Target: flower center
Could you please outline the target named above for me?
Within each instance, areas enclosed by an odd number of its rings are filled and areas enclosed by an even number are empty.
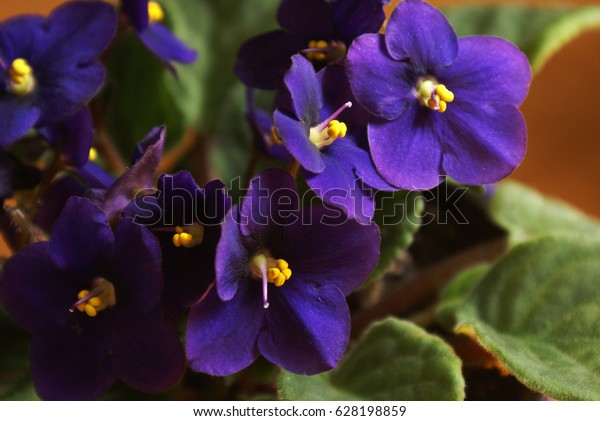
[[[335,119],[344,110],[352,106],[352,102],[347,102],[324,121],[318,125],[310,129],[309,136],[310,141],[316,145],[320,149],[332,144],[336,139],[345,137],[347,132],[347,128],[346,124]]]
[[[29,64],[28,61],[22,58],[17,58],[12,63],[9,72],[10,81],[8,87],[8,91],[18,96],[24,96],[30,93],[34,90],[36,83],[32,68]]]
[[[301,51],[310,61],[318,61],[333,62],[345,56],[347,52],[347,47],[343,42],[337,41],[311,40],[308,45],[308,48]]]
[[[68,310],[73,313],[76,309],[86,314],[90,317],[95,317],[99,311],[101,311],[109,307],[116,305],[116,299],[114,287],[112,283],[103,278],[97,278],[94,282],[94,286],[92,290],[81,290],[77,295],[77,301]]]
[[[182,247],[190,248],[201,244],[203,240],[204,232],[204,226],[201,224],[196,222],[189,226],[185,226],[183,227],[179,226],[175,227],[175,233],[172,238],[173,243],[175,247]]]
[[[163,22],[165,14],[160,4],[154,1],[149,1],[148,4],[148,13],[149,23]]]
[[[436,80],[432,78],[425,78],[420,80],[416,87],[415,94],[421,105],[437,111],[441,113],[445,112],[447,108],[447,104],[452,102],[454,99],[454,94],[442,84],[438,84]]]
[[[277,287],[283,286],[285,282],[291,278],[292,272],[287,261],[280,259],[274,259],[267,250],[263,252],[255,255],[250,262],[250,266],[251,276],[255,279],[262,281],[263,293],[263,307],[268,309],[269,305],[267,291],[268,283],[272,283]]]

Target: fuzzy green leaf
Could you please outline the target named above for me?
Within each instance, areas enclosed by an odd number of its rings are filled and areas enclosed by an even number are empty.
[[[580,234],[600,237],[600,222],[595,220],[567,204],[544,196],[537,192],[523,185],[512,182],[506,182],[499,186],[491,202],[490,213],[493,220],[509,232],[511,244],[515,244],[537,236],[548,234]]]
[[[287,400],[464,400],[464,380],[461,373],[461,362],[450,347],[439,338],[410,323],[391,318],[375,324],[365,333],[358,344],[342,361],[336,369],[314,376],[302,376],[283,371],[278,381],[280,398]]]
[[[473,331],[481,343],[501,361],[508,370],[527,386],[553,398],[564,400],[600,400],[600,315],[600,242],[583,236],[558,236],[542,238],[519,245],[493,267],[485,277],[475,288],[457,315],[460,328]]]

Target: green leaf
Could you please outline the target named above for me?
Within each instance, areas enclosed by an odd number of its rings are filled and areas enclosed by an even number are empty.
[[[591,29],[600,28],[600,7],[596,6],[577,7],[559,6],[550,6],[538,7],[514,5],[507,5],[489,6],[476,5],[472,6],[459,6],[445,9],[444,12],[459,36],[479,34],[484,35],[496,35],[510,40],[526,53],[534,71],[539,71],[552,55],[569,42],[585,31]]]
[[[332,371],[313,376],[305,376],[284,372],[280,376],[278,383],[280,398],[286,400],[464,400],[464,380],[461,374],[461,362],[450,347],[439,338],[410,323],[391,318],[375,324],[365,333],[356,347],[342,361],[337,368]]]
[[[500,360],[509,371],[530,388],[556,399],[569,400],[600,400],[600,300],[600,242],[581,236],[557,236],[543,238],[519,245],[493,267],[487,275],[476,287],[465,303],[458,311],[458,320],[461,330],[465,329],[473,331],[481,343]]]
[[[379,225],[381,236],[380,258],[377,265],[365,283],[365,286],[382,275],[412,242],[414,235],[419,228],[425,207],[425,202],[423,197],[419,192],[402,190],[394,193],[378,192],[376,199],[376,211],[373,220]]]
[[[548,198],[525,186],[514,182],[501,183],[491,200],[490,215],[494,221],[509,232],[511,244],[515,244],[537,236],[548,234],[581,234],[600,237],[600,222],[593,219],[567,204],[554,199]]]
[[[491,265],[485,264],[472,267],[467,269],[455,276],[441,292],[436,310],[436,320],[445,328],[452,331],[456,325],[456,312],[460,306],[464,303],[468,296],[477,284],[484,276],[488,271]]]

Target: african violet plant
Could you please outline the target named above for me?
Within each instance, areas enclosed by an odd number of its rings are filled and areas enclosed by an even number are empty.
[[[514,183],[501,182],[524,160],[527,128],[519,107],[527,95],[532,75],[561,44],[587,26],[600,23],[600,9],[530,8],[513,6],[452,8],[446,15],[422,0],[292,0],[249,2],[197,0],[154,1],[122,0],[118,6],[100,1],[67,1],[48,16],[19,16],[0,23],[0,120],[3,268],[0,280],[0,395],[5,399],[138,399],[145,393],[160,393],[162,399],[321,399],[414,400],[504,398],[600,399],[599,315],[600,225],[575,210]]]

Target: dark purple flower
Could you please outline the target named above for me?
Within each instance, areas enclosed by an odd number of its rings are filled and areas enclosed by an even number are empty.
[[[389,0],[282,0],[278,12],[277,18],[282,29],[265,33],[252,38],[243,44],[238,54],[235,70],[236,75],[248,86],[261,89],[275,89],[281,87],[285,73],[291,65],[291,57],[297,53],[302,53],[319,65],[335,61],[345,56],[347,49],[355,38],[363,34],[378,32],[385,19],[383,5],[389,3]]]
[[[289,92],[292,111],[288,111],[281,108],[275,111],[274,118],[277,131],[287,149],[303,168],[306,181],[313,191],[325,201],[340,207],[349,216],[363,222],[368,222],[374,214],[374,197],[375,189],[394,190],[394,188],[384,181],[377,172],[366,147],[366,131],[367,113],[359,106],[352,106],[353,97],[342,64],[329,65],[316,75],[310,62],[299,54],[292,58],[293,65],[285,76],[285,83]]]
[[[64,162],[76,167],[82,167],[88,162],[93,141],[93,131],[92,118],[89,109],[84,107],[70,117],[55,124],[39,129],[39,133],[55,148],[56,152],[60,154]]]
[[[247,87],[246,96],[247,109],[246,118],[250,126],[255,144],[271,158],[287,162],[291,161],[291,157],[277,133],[274,123],[272,115],[256,107],[254,101],[254,89]]]
[[[526,96],[531,77],[531,72],[526,56],[512,44],[500,38],[485,36],[457,37],[445,17],[433,7],[419,0],[405,0],[396,8],[388,23],[385,36],[375,34],[365,35],[355,40],[348,54],[347,67],[352,88],[357,99],[373,116],[369,121],[368,134],[372,157],[379,172],[390,184],[407,189],[428,189],[438,185],[446,174],[460,182],[468,184],[484,184],[496,182],[509,175],[523,159],[526,147],[526,125],[518,107]]]
[[[156,170],[161,160],[164,146],[166,129],[163,125],[152,129],[139,143],[134,152],[133,165],[122,175],[118,178],[107,188],[92,189],[88,194],[92,201],[104,210],[111,224],[115,224],[121,216],[121,212],[127,207],[140,191],[148,190],[154,188]]]
[[[78,1],[67,3],[54,10],[48,18],[31,15],[16,17],[0,24],[0,146],[7,147],[33,127],[43,127],[57,123],[74,114],[97,93],[104,80],[104,69],[96,58],[113,38],[116,28],[117,18],[113,7],[109,4],[97,1]]]
[[[171,72],[176,73],[175,69],[171,63],[173,61],[184,63],[190,63],[196,60],[197,54],[195,50],[189,48],[161,23],[164,18],[164,11],[158,2],[146,0],[122,0],[123,10],[134,29],[137,35],[147,48],[167,66]]]
[[[220,236],[222,220],[231,207],[231,200],[227,195],[224,184],[218,180],[210,181],[203,189],[198,186],[189,172],[185,171],[172,175],[162,175],[158,181],[156,194],[140,197],[130,204],[124,212],[126,216],[132,217],[135,223],[145,225],[159,238],[163,257],[162,265],[165,282],[165,289],[163,295],[163,307],[167,318],[172,319],[180,315],[198,301],[211,283],[215,281],[215,258],[216,246]]]
[[[162,287],[159,243],[146,228],[136,225],[131,220],[122,220],[114,234],[108,224],[105,214],[85,198],[71,198],[54,227],[50,240],[29,245],[6,263],[0,283],[0,298],[7,311],[16,322],[33,334],[30,352],[32,376],[36,390],[43,399],[60,400],[96,399],[119,379],[133,388],[147,392],[163,391],[174,385],[183,373],[185,362],[180,342],[174,329],[162,320],[160,312],[160,298]]]
[[[298,194],[293,180],[289,174],[279,169],[267,169],[253,179],[248,195],[240,206],[235,205],[223,225],[223,232],[217,248],[215,285],[203,299],[191,309],[188,325],[186,346],[188,359],[194,370],[214,375],[228,375],[247,367],[260,355],[289,371],[305,374],[313,374],[333,368],[344,353],[349,340],[350,318],[345,297],[362,283],[376,264],[379,253],[379,233],[376,224],[362,225],[331,208],[316,206],[300,210]]]

